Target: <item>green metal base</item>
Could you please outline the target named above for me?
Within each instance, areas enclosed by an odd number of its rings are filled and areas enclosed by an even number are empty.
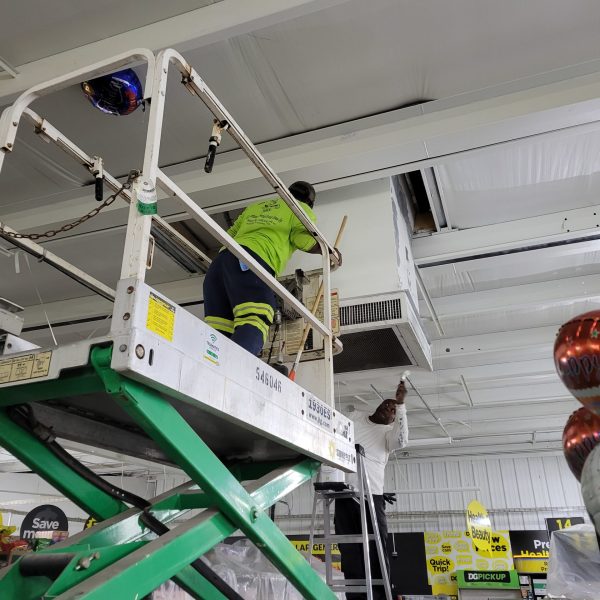
[[[0,598],[17,600],[58,599],[140,599],[171,577],[195,598],[221,600],[225,597],[189,564],[239,529],[251,540],[307,599],[320,600],[336,598],[327,586],[266,514],[266,509],[314,475],[320,464],[312,459],[301,459],[294,463],[274,463],[227,468],[161,394],[110,369],[111,348],[93,348],[91,356],[91,366],[68,377],[63,387],[60,380],[0,389],[0,444],[71,500],[101,522],[92,528],[36,554],[35,561],[51,554],[71,555],[68,564],[53,580],[44,576],[23,575],[19,561],[0,577]],[[63,464],[45,445],[10,419],[6,411],[11,405],[73,396],[90,390],[107,392],[191,479],[193,483],[175,489],[152,501],[152,515],[167,524],[191,508],[206,508],[200,513],[158,538],[140,522],[140,510],[126,507]]]

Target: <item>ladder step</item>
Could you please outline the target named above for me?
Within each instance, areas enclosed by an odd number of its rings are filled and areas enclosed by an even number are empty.
[[[367,592],[368,589],[366,585],[344,586],[346,585],[329,585],[331,591],[336,592]],[[374,585],[383,585],[382,581],[381,583]]]
[[[346,579],[343,583],[333,585],[337,585],[354,586],[361,585],[366,585],[366,579]],[[383,579],[372,579],[372,585],[383,585]]]
[[[315,544],[317,542],[326,544],[329,543],[363,543],[363,536],[360,534],[348,534],[346,535],[333,535],[326,537],[319,537],[315,536],[314,540]],[[376,540],[374,534],[370,534],[367,536],[370,541]]]

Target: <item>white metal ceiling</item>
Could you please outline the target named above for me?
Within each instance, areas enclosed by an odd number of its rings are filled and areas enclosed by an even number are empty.
[[[552,99],[576,86],[559,82],[548,95],[521,79],[531,77],[552,78],[554,70],[600,58],[600,7],[596,1],[454,1],[453,0],[323,2],[324,10],[315,11],[316,2],[308,13],[272,25],[267,17],[252,32],[207,44],[187,42],[186,55],[255,141],[276,140],[263,146],[274,153],[276,167],[289,178],[308,172],[323,190],[351,182],[355,174],[425,158],[422,147],[412,144],[410,124],[422,115],[433,129],[435,114],[423,115],[420,108],[407,109],[406,139],[393,145],[389,128],[402,122],[396,112],[358,122],[375,113],[385,113],[417,100],[439,99],[447,109],[447,122],[462,130],[461,149],[480,145],[479,117],[490,132],[505,93],[525,89],[513,105],[515,113],[534,98]],[[497,450],[556,447],[566,415],[576,406],[554,374],[551,350],[556,327],[575,313],[596,307],[600,299],[599,241],[593,240],[528,250],[546,235],[545,223],[552,221],[552,241],[572,236],[567,220],[579,209],[576,229],[589,238],[598,191],[600,132],[574,130],[565,135],[533,139],[438,159],[435,166],[444,205],[453,230],[414,240],[415,254],[444,335],[438,334],[426,305],[420,306],[424,324],[433,343],[434,373],[413,373],[412,382],[465,450],[488,443]],[[51,161],[39,159],[33,134],[22,131],[20,148],[6,162],[7,170],[0,178],[0,212],[34,228],[82,213],[89,177],[56,154]],[[239,169],[235,152],[220,155],[210,183],[198,176],[209,132],[208,118],[173,80],[168,92],[165,141],[160,161],[180,177],[181,184],[203,206],[232,202],[265,192],[266,188]],[[106,155],[109,169],[119,175],[139,164],[146,115],[111,119],[94,111],[75,87],[40,102],[38,108],[69,135],[86,134],[89,152]],[[179,1],[162,14],[135,21],[128,17],[112,30],[100,19],[95,30],[73,27],[73,38],[57,13],[44,25],[61,39],[59,46],[34,33],[40,22],[22,28],[20,40],[0,35],[0,55],[17,65],[99,39],[97,29],[111,34],[207,4]],[[116,210],[97,220],[83,235],[52,243],[53,251],[73,259],[109,284],[118,271],[124,211]],[[38,264],[31,265],[39,291],[53,319],[74,308],[63,300],[80,297],[81,314],[103,315],[107,308]],[[393,370],[339,378],[339,400],[365,410],[377,402],[371,383],[387,395],[393,392],[399,373]],[[15,273],[14,257],[0,255],[0,294],[31,307],[27,313],[35,326],[45,322],[29,273]],[[425,439],[443,437],[413,390],[408,398],[413,436]],[[177,280],[183,297],[190,299],[198,280],[185,287],[186,274],[166,259],[155,264],[154,284]],[[502,91],[489,91],[470,122],[457,94],[514,81]],[[538,108],[510,126],[525,136],[530,127],[550,131],[557,121]],[[365,139],[377,123],[380,146],[362,158],[343,154],[349,142]],[[580,110],[564,109],[571,119],[589,122],[600,116],[596,102]],[[63,329],[65,340],[89,335],[99,321]],[[9,21],[18,24],[34,2],[12,5]],[[446,130],[428,132],[443,154]],[[35,342],[50,341],[44,329],[30,333]],[[113,2],[97,5],[118,19]],[[593,84],[600,68],[584,64]],[[502,254],[507,239],[521,251]],[[347,162],[344,174],[335,161]],[[126,2],[127,11],[142,3]],[[5,80],[0,76],[0,104]]]
[[[69,0],[55,0],[48,2],[33,0],[23,0],[18,2],[3,2],[0,8],[0,56],[15,67],[72,49],[178,15],[211,4],[221,0],[171,0],[167,2],[149,2],[142,0],[98,0],[74,3]]]

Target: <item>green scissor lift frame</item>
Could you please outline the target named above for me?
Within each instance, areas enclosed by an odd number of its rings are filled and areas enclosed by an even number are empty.
[[[53,574],[38,575],[29,571],[23,573],[19,561],[6,570],[0,581],[0,598],[14,600],[61,599],[110,599],[142,598],[170,578],[194,597],[213,600],[226,598],[210,582],[188,565],[239,529],[251,540],[306,598],[322,600],[336,597],[269,517],[265,509],[314,475],[320,466],[319,462],[307,458],[284,462],[238,464],[230,468],[217,457],[164,397],[154,389],[122,376],[110,368],[112,348],[94,347],[91,352],[89,365],[57,380],[0,388],[0,444],[100,523],[68,540],[40,551],[39,556],[52,555],[60,566]],[[191,482],[152,500],[152,514],[164,523],[172,522],[184,511],[203,508],[202,512],[157,538],[140,520],[141,510],[128,507],[88,481],[62,462],[39,440],[12,420],[7,412],[11,406],[70,397],[104,391],[107,398],[121,406],[149,437],[191,478]]]

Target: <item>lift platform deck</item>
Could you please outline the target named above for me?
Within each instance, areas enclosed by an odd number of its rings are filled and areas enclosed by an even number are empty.
[[[88,155],[28,106],[40,96],[133,62],[147,62],[146,99],[151,101],[143,170],[135,175],[131,192],[106,172],[103,182],[130,205],[121,277],[114,290],[0,222],[0,235],[114,302],[110,335],[77,343],[0,356],[0,444],[98,521],[97,525],[57,545],[25,557],[0,575],[0,597],[9,599],[142,598],[170,577],[196,598],[239,598],[199,557],[238,529],[248,536],[306,598],[322,600],[334,595],[268,516],[264,510],[315,474],[322,462],[346,471],[356,471],[352,422],[334,410],[332,359],[335,340],[332,332],[289,293],[157,167],[167,75],[171,63],[181,72],[183,85],[200,98],[320,244],[323,253],[324,323],[330,323],[330,261],[335,262],[335,252],[196,72],[172,49],[154,55],[146,50],[135,50],[29,90],[4,112],[0,121],[0,170],[15,141],[18,124],[24,115],[44,136],[92,170],[98,158]],[[158,187],[179,200],[187,212],[245,263],[324,336],[327,398],[319,399],[244,350],[144,282],[155,246],[166,236],[183,251],[206,264],[209,259],[185,240],[153,211]],[[147,502],[112,488],[65,455],[55,438],[64,438],[179,467],[191,478],[190,483]],[[182,522],[182,514],[200,508],[199,513]]]

